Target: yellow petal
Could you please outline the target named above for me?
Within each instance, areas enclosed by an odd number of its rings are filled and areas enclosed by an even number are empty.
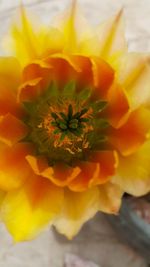
[[[135,109],[139,107],[142,104],[146,104],[150,102],[150,66],[148,62],[148,57],[141,54],[133,53],[128,53],[122,57],[119,68],[117,72],[117,76],[118,80],[126,91],[128,96],[129,104],[130,102],[131,109]]]
[[[29,21],[26,15],[24,8],[21,5],[20,13],[20,17],[17,21],[17,23],[12,26],[12,42],[13,48],[16,53],[18,59],[22,59],[20,61],[22,65],[26,63],[30,59],[32,60],[36,58],[38,55],[37,53],[38,41],[36,36],[32,25]]]
[[[119,165],[118,169],[117,174],[118,175],[113,178],[113,182],[119,185],[123,190],[132,195],[136,196],[140,196],[150,192],[150,141],[147,141],[136,153],[130,156],[126,157],[120,157]]]
[[[76,193],[69,190],[66,190],[64,194],[64,199],[63,208],[62,212],[54,224],[56,228],[60,233],[65,235],[70,239],[72,239],[74,235],[78,234],[77,233],[85,222],[94,216],[98,209],[99,191],[97,187],[95,187],[81,193]]]
[[[127,49],[127,45],[125,40],[124,29],[124,22],[122,16],[122,10],[118,12],[116,16],[100,25],[97,29],[97,33],[99,38],[100,52],[100,56],[104,58],[104,59],[108,59],[110,62],[110,64],[114,57],[114,59],[121,56]]]
[[[15,190],[8,193],[4,200],[2,204],[1,211],[1,216],[3,221],[5,222],[6,226],[13,237],[15,241],[29,240],[33,238],[47,225],[51,223],[56,216],[60,211],[63,199],[63,194],[62,190],[58,188],[53,185],[46,179],[39,177],[41,176],[35,176],[37,177],[31,176],[21,189]]]
[[[29,176],[31,173],[30,166],[29,168],[28,164],[25,159],[25,156],[33,152],[32,147],[28,144],[23,143],[19,143],[9,147],[1,144],[0,149],[0,189],[7,191],[15,189],[20,187],[25,181]]]
[[[120,208],[122,196],[123,194],[123,190],[117,185],[111,182],[109,182],[100,186],[99,187],[99,210],[106,213],[111,214],[117,214]]]
[[[3,46],[5,51],[10,53],[16,56],[20,62],[22,66],[23,66],[37,58],[44,57],[50,54],[62,51],[63,42],[62,35],[59,30],[52,27],[47,27],[40,23],[39,22],[39,17],[33,20],[33,16],[28,17],[25,10],[23,6],[21,6],[19,14],[17,17],[16,21],[12,23],[11,31],[10,35],[6,36],[3,41]]]
[[[6,195],[6,192],[5,192],[1,190],[0,191],[0,208]]]
[[[64,40],[64,44],[63,51],[68,52],[77,52],[77,50],[79,43],[80,43],[92,36],[92,31],[88,24],[86,20],[80,11],[76,0],[72,0],[71,6],[66,11],[62,13],[58,16],[56,18],[54,21],[54,26],[59,29],[63,36]]]
[[[10,88],[13,92],[13,90],[17,90],[17,86],[18,86],[21,80],[21,68],[19,64],[19,63],[16,58],[12,57],[0,57],[0,86],[5,86],[6,88]]]
[[[66,190],[64,196],[64,201],[63,208],[62,212],[54,224],[57,230],[62,234],[66,235],[71,240],[78,232],[81,228],[83,224],[91,218],[99,211],[103,211],[109,213],[117,213],[121,203],[122,191],[119,186],[114,185],[110,183],[106,183],[105,185],[96,186],[91,188],[84,192],[79,193]]]

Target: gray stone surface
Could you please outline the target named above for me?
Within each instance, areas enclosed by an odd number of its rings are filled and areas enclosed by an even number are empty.
[[[106,267],[146,267],[144,260],[132,250],[132,249],[118,241],[117,237],[105,219],[102,214],[97,216],[92,220],[86,224],[78,235],[73,241],[69,241],[64,238],[62,238],[51,230],[48,229],[35,240],[28,242],[17,244],[13,244],[12,240],[2,224],[0,226],[0,267],[64,267],[65,254],[72,253],[90,261],[92,261],[99,266]],[[127,31],[126,33],[130,50],[145,51],[143,52],[150,51],[150,0],[83,0],[79,0],[85,13],[91,22],[92,24],[103,20],[116,12],[119,8],[124,7],[124,10],[127,21]],[[51,0],[47,1],[33,0],[23,0],[22,2],[30,7],[31,10],[37,12],[42,17],[44,21],[49,21],[56,13],[64,8],[69,1],[65,0]],[[1,36],[6,32],[10,18],[13,14],[20,1],[21,0],[0,0],[0,34]]]

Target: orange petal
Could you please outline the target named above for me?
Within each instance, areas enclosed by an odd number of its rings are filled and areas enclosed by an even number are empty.
[[[13,92],[15,92],[16,91],[19,84],[21,80],[21,67],[17,59],[13,57],[0,57],[0,86],[4,87],[3,86],[5,85],[7,89],[8,88]]]
[[[81,171],[74,180],[70,182],[69,187],[72,191],[79,192],[85,191],[86,190],[90,187],[97,184],[99,182],[100,178],[100,167],[101,167],[99,163],[83,162],[81,163],[79,163],[79,168],[80,166]]]
[[[28,129],[26,125],[21,121],[12,115],[8,113],[7,115],[0,117],[0,140],[5,143],[9,145],[10,146],[14,145],[16,143],[20,140],[24,138],[27,134],[28,133]]]
[[[12,235],[15,241],[19,241],[28,240],[35,238],[46,226],[50,225],[59,213],[62,208],[63,198],[63,190],[51,184],[50,181],[39,176],[32,174],[26,182],[21,188],[11,191],[6,195],[5,199],[2,204],[1,213],[2,219],[5,223],[8,230]]]
[[[47,160],[43,157],[36,157],[29,155],[26,158],[26,159],[35,173],[35,174],[40,175],[46,178],[47,178],[55,184],[55,185],[63,187],[68,185],[80,172],[80,168],[78,167],[73,168],[63,164],[57,164],[53,167],[49,167]]]
[[[120,127],[122,123],[123,123],[127,116],[129,111],[129,105],[127,97],[125,93],[121,87],[118,84],[114,83],[111,87],[109,91],[107,96],[108,104],[106,112],[108,117],[109,123],[111,123],[112,126],[116,128]]]
[[[23,80],[24,82],[32,80],[39,78],[41,78],[43,79],[43,83],[42,86],[45,86],[45,88],[50,81],[50,70],[52,67],[49,63],[43,60],[36,60],[25,66],[25,67],[23,71]]]
[[[78,72],[76,77],[77,85],[78,86],[80,90],[87,86],[93,86],[93,77],[92,64],[90,58],[83,56],[75,55],[70,57],[71,59],[78,68],[77,70]]]
[[[99,184],[102,184],[106,182],[109,178],[115,174],[116,169],[118,165],[118,155],[116,151],[102,151],[100,152],[94,152],[92,156],[91,154],[91,161],[96,162],[100,164],[100,169]]]
[[[31,171],[31,169],[25,159],[25,156],[32,153],[33,148],[29,145],[24,143],[19,143],[11,147],[5,146],[6,145],[1,146],[0,153],[0,159],[1,157],[0,164],[0,188],[5,191],[7,191],[20,187],[24,182],[28,176]]]
[[[21,117],[23,113],[23,109],[17,104],[16,97],[16,92],[20,82],[21,78],[21,69],[17,60],[13,58],[9,57],[3,58],[1,56],[0,61],[0,115],[5,115],[9,112],[18,117]]]
[[[150,121],[149,119],[150,115],[150,111],[148,109],[144,108],[140,108],[137,110],[132,112],[129,117],[125,124],[118,129],[113,129],[110,134],[110,140],[111,144],[119,150],[121,154],[125,156],[129,155],[133,153],[144,143],[148,136],[148,134],[150,130]]]
[[[114,175],[118,164],[118,157],[116,152],[106,151],[103,151],[99,152],[93,152],[90,158],[90,162],[85,162],[79,163],[79,168],[80,166],[81,171],[73,181],[69,184],[69,188],[74,191],[77,192],[81,192],[88,189],[89,188],[96,185],[106,183],[110,178],[110,177]]]
[[[41,84],[40,83],[42,79],[43,78],[36,78],[38,79],[31,80],[26,82],[19,87],[17,98],[18,102],[34,101],[39,95],[40,97],[41,91],[43,91],[43,88],[41,88]]]
[[[98,95],[98,97],[103,97],[105,98],[107,94],[108,90],[112,83],[114,79],[114,72],[112,68],[103,60],[95,57],[91,59],[93,73],[94,85],[96,88],[96,95]]]
[[[49,64],[44,61],[38,60],[35,61],[25,67],[23,71],[23,82],[24,82],[19,88],[17,98],[18,96],[18,101],[33,101],[47,89],[49,84],[50,84],[51,78],[51,71],[50,69],[52,68]]]
[[[24,110],[22,106],[17,103],[17,97],[11,92],[11,88],[3,87],[0,86],[0,115],[2,116],[4,116],[8,113],[10,113],[15,116],[19,118],[22,118],[24,114]]]
[[[55,54],[47,59],[47,61],[52,67],[52,69],[50,75],[51,79],[58,82],[61,85],[59,86],[63,86],[71,80],[76,80],[77,75],[81,70],[77,63],[78,62],[74,62],[74,56],[73,58],[70,56],[63,54]]]

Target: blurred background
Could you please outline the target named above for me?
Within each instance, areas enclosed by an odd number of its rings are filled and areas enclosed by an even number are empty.
[[[67,267],[147,267],[145,260],[136,252],[128,246],[119,241],[114,231],[107,221],[103,214],[99,214],[92,220],[86,224],[76,238],[72,241],[68,241],[64,238],[59,237],[53,230],[48,229],[35,240],[18,244],[14,244],[11,238],[1,223],[0,228],[0,267]],[[123,6],[126,19],[126,35],[128,42],[130,51],[137,51],[146,52],[150,51],[150,0],[78,0],[82,7],[82,8],[90,23],[97,24],[115,13]],[[28,6],[31,11],[37,13],[44,22],[50,22],[57,12],[63,10],[72,0],[23,0],[24,5]],[[16,9],[20,3],[20,0],[0,0],[0,35],[1,37],[6,34],[10,20],[16,11]],[[94,262],[95,263],[83,263],[83,261],[79,261],[75,263],[76,260],[72,254],[87,260]]]

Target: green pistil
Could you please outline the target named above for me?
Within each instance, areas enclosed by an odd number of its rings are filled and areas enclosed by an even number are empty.
[[[62,133],[61,139],[65,137],[69,132],[75,135],[79,136],[83,133],[83,129],[85,128],[84,122],[85,123],[89,122],[89,118],[83,118],[83,114],[84,116],[87,112],[89,110],[85,108],[83,109],[79,112],[73,113],[73,108],[71,104],[68,107],[68,113],[66,114],[62,112],[61,112],[58,114],[52,112],[51,115],[54,120],[51,123],[51,125],[56,127],[56,128],[53,133],[55,134],[60,133]]]

